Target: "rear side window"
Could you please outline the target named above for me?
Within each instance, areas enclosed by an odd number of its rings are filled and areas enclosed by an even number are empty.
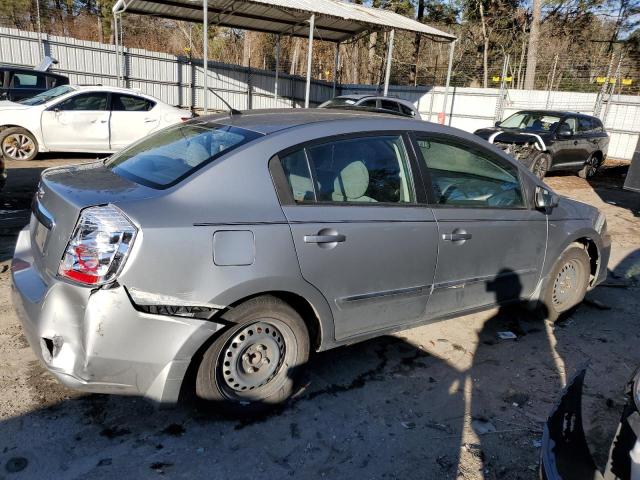
[[[296,203],[318,202],[329,203],[414,203],[414,195],[407,154],[402,137],[397,134],[387,136],[371,136],[336,140],[308,147],[280,157],[281,164],[290,189]]]
[[[149,136],[114,155],[106,165],[117,174],[141,184],[158,189],[164,189],[176,184],[199,169],[221,156],[246,143],[263,135],[258,133],[231,126],[208,123],[192,123],[173,126]]]
[[[12,88],[16,89],[41,88],[45,88],[45,81],[44,76],[36,74],[26,73],[14,73],[12,81]]]
[[[504,160],[468,146],[464,146],[446,142],[438,139],[418,138],[418,146],[429,173],[431,188],[438,205],[498,208],[523,208],[524,204],[517,167]]]
[[[155,102],[153,102],[144,98],[130,95],[112,94],[111,111],[139,111],[145,112],[151,110],[155,106]]]

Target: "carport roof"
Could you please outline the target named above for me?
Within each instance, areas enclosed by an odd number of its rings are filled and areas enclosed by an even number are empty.
[[[240,29],[303,37],[307,37],[309,33],[309,16],[316,14],[314,36],[321,40],[341,42],[369,30],[392,29],[420,34],[431,38],[450,42],[456,40],[455,36],[390,11],[334,0],[208,0],[208,14],[210,24]],[[203,9],[202,0],[118,0],[113,9],[114,14],[125,12],[195,22],[202,21]]]

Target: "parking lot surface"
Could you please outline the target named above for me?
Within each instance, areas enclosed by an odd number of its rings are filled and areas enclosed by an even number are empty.
[[[599,461],[604,462],[624,402],[623,389],[640,360],[640,195],[621,190],[624,167],[609,161],[603,174],[588,182],[570,174],[548,177],[548,184],[562,194],[596,206],[605,212],[614,243],[608,281],[588,294],[586,300],[569,317],[553,325],[516,310],[495,310],[436,323],[312,356],[306,388],[285,407],[258,418],[228,418],[189,403],[161,411],[140,398],[79,394],[60,385],[41,367],[25,341],[11,303],[9,265],[17,232],[28,221],[30,200],[42,168],[85,161],[91,158],[70,157],[8,163],[8,185],[0,194],[0,479],[43,478],[197,478],[253,479],[257,478],[466,479],[536,479],[542,426],[568,376],[582,363],[589,362],[584,403],[586,429],[591,448]],[[514,340],[500,340],[496,332],[511,331],[518,337]]]

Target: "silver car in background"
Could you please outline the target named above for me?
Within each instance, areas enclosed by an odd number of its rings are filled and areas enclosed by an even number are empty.
[[[324,108],[363,109],[387,113],[421,119],[421,116],[418,110],[412,102],[395,97],[377,95],[361,94],[348,95],[338,96],[319,105],[318,108]]]
[[[64,384],[84,391],[140,395],[164,403],[175,403],[186,388],[219,407],[249,410],[284,401],[296,390],[296,381],[311,351],[320,351],[434,321],[521,300],[539,301],[552,319],[581,302],[586,291],[605,279],[610,248],[605,218],[596,208],[556,196],[547,186],[502,151],[475,136],[456,129],[397,116],[364,112],[315,109],[294,111],[256,111],[199,118],[163,130],[98,163],[45,170],[34,202],[31,223],[19,235],[12,266],[15,301],[29,344],[49,370]],[[194,372],[195,381],[187,385],[188,372]]]

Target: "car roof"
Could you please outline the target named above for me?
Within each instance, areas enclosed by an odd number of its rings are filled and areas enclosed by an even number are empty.
[[[522,110],[515,113],[542,113],[561,117],[568,116],[574,116],[592,118],[597,118],[590,115],[585,114],[577,112],[568,111],[554,110],[533,109],[529,110]]]
[[[361,109],[348,110],[344,109],[328,109],[312,108],[310,109],[267,109],[243,111],[239,114],[222,113],[203,117],[197,117],[191,122],[208,121],[241,128],[266,135],[287,129],[314,123],[355,120],[378,120],[383,119],[389,122],[404,122],[411,121],[425,123],[420,120],[405,116],[397,116]]]
[[[4,65],[0,64],[0,70],[7,70],[18,73],[39,73],[62,78],[68,78],[61,74],[48,71],[42,71],[36,70],[32,68],[20,67],[16,67],[8,65]]]

